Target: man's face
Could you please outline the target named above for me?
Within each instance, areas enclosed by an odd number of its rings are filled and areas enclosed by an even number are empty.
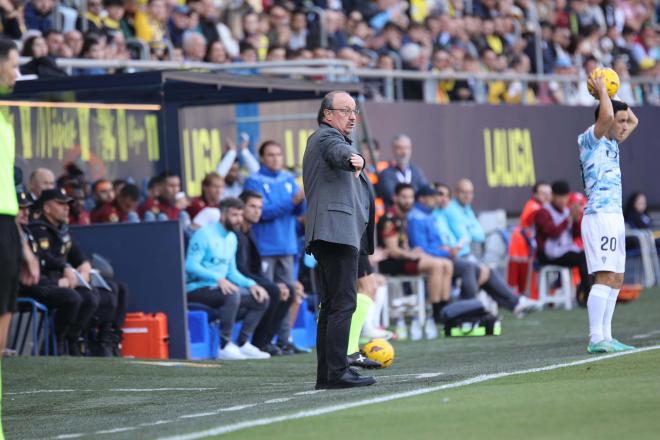
[[[45,169],[41,169],[36,172],[35,177],[31,184],[31,190],[35,196],[39,197],[44,190],[49,189],[55,189],[55,177],[52,171]]]
[[[243,212],[243,217],[244,221],[250,224],[255,224],[259,222],[262,214],[263,206],[263,201],[261,198],[251,197],[246,201],[245,206]]]
[[[133,200],[127,197],[123,197],[119,196],[117,199],[117,204],[120,210],[125,213],[133,212],[137,210],[139,204],[137,200]]]
[[[552,197],[551,202],[552,200],[552,205],[559,210],[561,210],[565,209],[568,205],[569,200],[569,196],[568,194],[562,195],[553,194]]]
[[[238,230],[240,226],[243,222],[243,210],[235,208],[230,208],[222,212],[222,223],[226,230],[231,231]]]
[[[436,196],[434,195],[429,195],[427,196],[420,196],[418,199],[419,203],[420,203],[424,206],[432,209],[437,207],[436,200]]]
[[[178,176],[171,176],[166,179],[164,188],[164,192],[163,196],[170,201],[174,201],[176,195],[180,190],[180,180]]]
[[[406,138],[399,138],[393,142],[392,147],[394,158],[397,164],[404,166],[408,165],[410,161],[412,152],[412,146],[410,140]]]
[[[345,93],[339,93],[333,97],[332,109],[324,109],[325,122],[346,136],[350,136],[356,124],[357,119],[356,112],[356,104],[353,98],[349,95]]]
[[[17,50],[12,49],[9,52],[6,59],[0,65],[0,90],[8,95],[12,91],[16,82],[18,75],[19,59]]]
[[[62,55],[62,50],[65,43],[63,34],[57,33],[50,33],[46,39],[48,47],[49,55],[58,57]]]
[[[546,203],[550,201],[552,197],[552,194],[550,185],[539,185],[535,194],[534,193],[534,197],[539,203],[543,204]]]
[[[114,190],[110,181],[104,181],[97,184],[95,191],[95,197],[100,201],[104,203],[108,203],[113,201],[115,197]]]
[[[283,154],[281,146],[273,143],[266,146],[261,157],[263,164],[269,169],[273,171],[280,171],[283,167]]]
[[[474,188],[472,183],[468,181],[463,181],[458,184],[456,191],[456,197],[458,201],[462,206],[466,206],[471,204],[473,200],[474,196]]]
[[[619,111],[615,114],[614,123],[610,129],[607,138],[614,139],[620,142],[624,139],[629,129],[629,113],[626,109],[626,111]]]
[[[88,0],[87,5],[87,9],[91,14],[99,16],[103,9],[102,1],[100,0]]]
[[[224,181],[220,178],[213,178],[208,185],[203,187],[204,199],[210,204],[215,205],[219,203],[224,189]]]
[[[44,204],[43,211],[45,215],[48,220],[55,224],[63,224],[68,222],[69,214],[69,207],[68,203],[58,201],[54,200],[50,200]]]
[[[27,226],[29,222],[29,207],[21,207],[16,218],[17,223],[22,226]]]
[[[450,202],[451,198],[451,195],[449,189],[445,187],[439,187],[437,191],[438,191],[438,195],[436,197],[437,206],[442,209],[446,208]]]
[[[403,190],[397,195],[395,195],[395,202],[399,210],[403,213],[407,213],[414,207],[415,197],[413,189],[408,188]]]

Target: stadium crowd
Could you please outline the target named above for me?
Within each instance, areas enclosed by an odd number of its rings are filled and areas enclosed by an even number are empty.
[[[1,0],[0,5],[3,35],[23,43],[21,55],[34,58],[21,68],[22,73],[46,77],[67,75],[53,62],[54,58],[116,59],[149,58],[154,60],[203,61],[220,64],[242,62],[323,59],[335,58],[352,62],[356,67],[448,72],[509,72],[521,74],[540,71],[560,75],[587,74],[598,65],[614,67],[622,81],[620,98],[632,105],[639,102],[660,103],[660,92],[656,88],[630,84],[631,74],[657,78],[660,71],[659,4],[651,0],[420,0],[346,0],[288,1],[138,0]],[[520,103],[525,95],[527,103],[593,104],[585,85],[564,86],[555,82],[526,88],[519,81],[479,84],[472,80],[440,81],[436,95],[436,102],[473,101],[476,95],[487,96],[490,103]],[[410,80],[403,83],[404,99],[421,100],[423,95],[422,82]],[[76,76],[113,73],[106,69],[97,67],[73,71]],[[542,67],[538,66],[534,36],[540,30]],[[377,81],[371,85],[375,97],[382,93],[382,85]]]
[[[18,295],[35,299],[56,311],[56,331],[59,354],[117,356],[128,288],[103,271],[104,263],[89,258],[78,247],[68,231],[69,225],[179,220],[185,229],[187,252],[185,268],[188,301],[217,311],[221,324],[221,359],[265,358],[304,351],[292,343],[291,328],[303,299],[313,292],[313,259],[303,254],[301,240],[304,235],[305,195],[294,174],[284,168],[283,146],[272,140],[263,142],[254,156],[245,137],[238,147],[231,142],[216,170],[207,174],[201,184],[201,195],[191,199],[181,191],[181,176],[166,171],[150,179],[142,188],[130,179],[87,181],[84,172],[74,164],[68,164],[58,178],[51,169],[37,168],[17,188],[21,211],[17,219],[42,267],[42,278],[36,286],[23,286]],[[485,264],[478,251],[483,248],[487,237],[473,210],[474,188],[469,179],[461,179],[453,188],[446,184],[429,182],[421,169],[412,162],[413,145],[410,137],[402,133],[391,140],[392,162],[381,161],[379,147],[368,155],[368,173],[376,191],[378,249],[371,262],[383,276],[427,276],[427,297],[432,312],[426,323],[413,322],[410,338],[437,338],[437,328],[444,320],[443,310],[452,302],[474,299],[481,290],[496,303],[520,317],[539,308],[539,303],[519,294],[527,291],[527,265],[532,257],[540,263],[577,268],[576,280],[581,279],[579,292],[590,291],[579,227],[585,199],[580,193],[571,193],[566,182],[538,183],[523,210],[519,226],[512,232],[508,284],[492,265]],[[643,195],[635,194],[629,202],[626,217],[631,227],[649,228],[650,222]],[[379,311],[374,311],[362,332],[366,337],[391,337],[391,333],[380,326]],[[243,322],[241,334],[232,342],[232,331],[237,320]],[[407,329],[400,318],[397,330],[399,339],[407,337]],[[372,289],[386,285],[381,276]]]

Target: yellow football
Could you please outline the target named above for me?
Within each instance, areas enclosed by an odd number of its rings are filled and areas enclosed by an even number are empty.
[[[618,75],[613,69],[609,68],[596,68],[591,72],[590,77],[595,78],[599,76],[603,76],[605,82],[607,93],[611,99],[617,92],[619,88],[620,84],[620,80]],[[598,98],[597,92],[588,82],[588,89],[590,94],[595,97]]]
[[[363,351],[368,358],[381,364],[384,369],[390,366],[394,360],[395,354],[393,346],[385,339],[373,339],[363,347]]]

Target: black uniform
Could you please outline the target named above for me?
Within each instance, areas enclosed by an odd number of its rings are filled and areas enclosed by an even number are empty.
[[[61,289],[57,287],[58,280],[63,277],[64,269],[69,266],[75,268],[87,261],[85,256],[72,240],[67,224],[55,226],[43,218],[28,225],[28,229],[36,246],[44,280],[39,286],[27,288],[26,294],[33,297],[48,306],[58,307],[54,303],[64,301],[69,306],[66,310],[58,311],[55,319],[56,325],[69,342],[69,354],[78,354],[80,339],[90,327],[93,317],[99,322],[99,331],[98,340],[101,344],[107,333],[108,350],[111,342],[112,324],[115,318],[115,312],[117,305],[117,296],[115,292],[91,287],[78,286],[74,289]],[[73,312],[75,303],[79,303],[79,307],[74,319]],[[99,350],[98,354],[109,355],[111,351]],[[73,299],[72,290],[78,294],[79,300]],[[66,322],[59,324],[60,317]],[[44,285],[47,289],[38,289]],[[96,328],[96,321],[92,327]],[[41,299],[36,298],[41,295]],[[62,312],[65,316],[61,317]],[[67,327],[63,328],[66,323]]]

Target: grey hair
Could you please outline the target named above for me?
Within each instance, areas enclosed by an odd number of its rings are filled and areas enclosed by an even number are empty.
[[[206,38],[201,34],[195,31],[189,30],[188,30],[184,32],[182,39],[182,46],[184,49],[189,46],[190,43],[195,39],[201,39],[206,45]]]
[[[321,102],[321,103],[317,118],[317,122],[320,126],[324,119],[324,110],[332,108],[333,102],[335,96],[342,93],[347,93],[343,91],[332,91],[325,95]]]
[[[401,133],[399,133],[394,136],[391,141],[392,145],[398,141],[402,141],[400,140],[406,141],[410,144],[412,145],[412,141],[410,137],[408,135]]]

